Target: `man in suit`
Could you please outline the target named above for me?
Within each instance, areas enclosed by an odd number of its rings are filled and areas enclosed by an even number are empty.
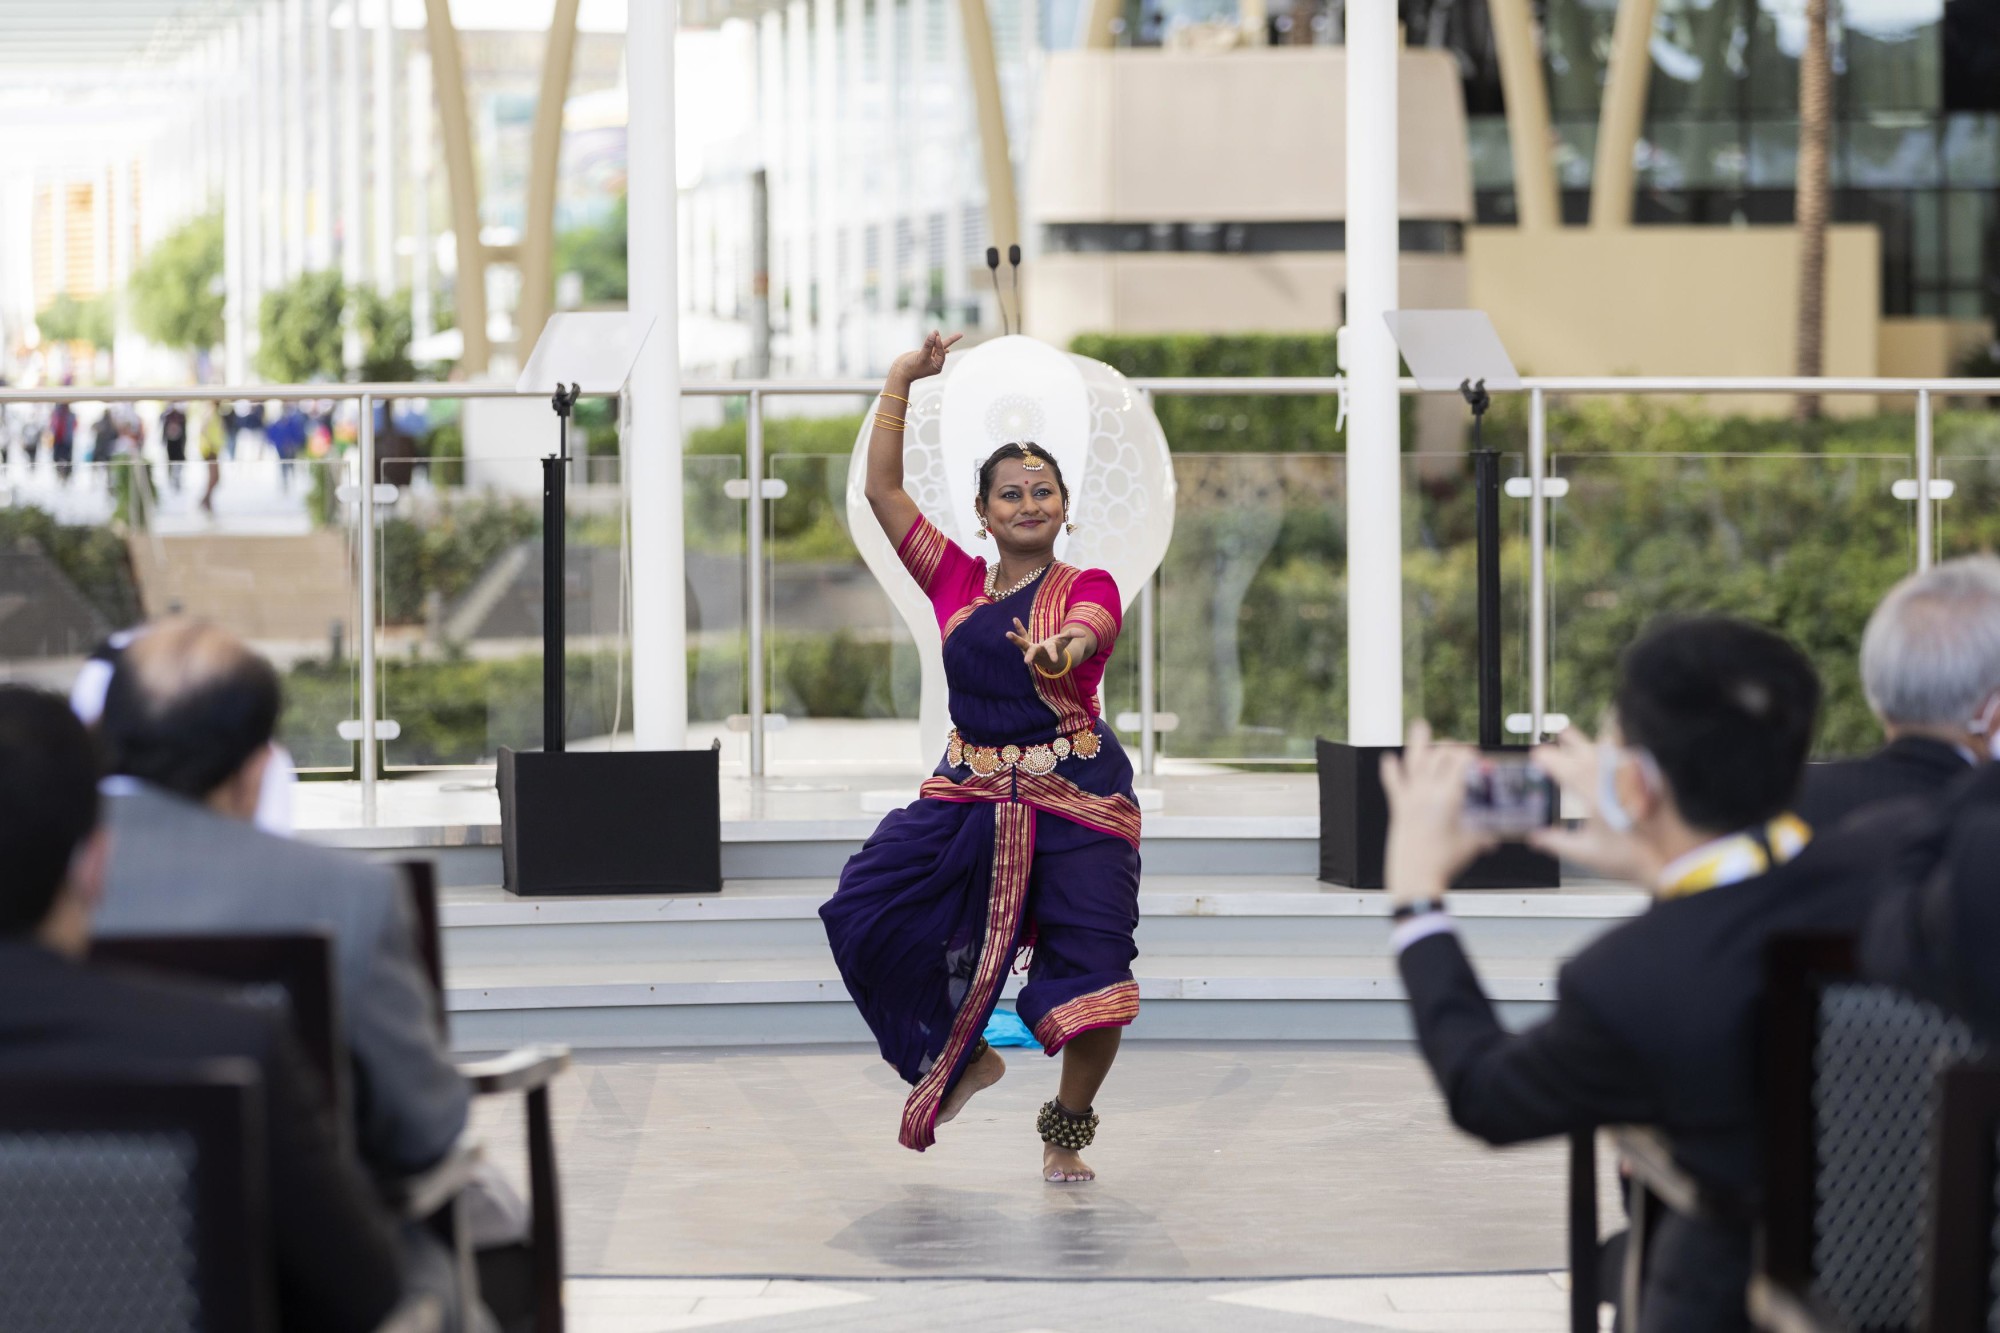
[[[1789,812],[1810,740],[1821,689],[1811,666],[1794,646],[1767,631],[1721,617],[1700,617],[1659,625],[1628,648],[1602,739],[1595,745],[1573,729],[1533,759],[1594,813],[1579,830],[1547,829],[1530,836],[1541,849],[1653,890],[1650,910],[1610,931],[1562,968],[1552,1018],[1517,1035],[1502,1028],[1459,941],[1442,897],[1448,884],[1492,840],[1463,823],[1464,784],[1477,755],[1433,744],[1419,722],[1401,761],[1384,759],[1383,778],[1392,812],[1384,875],[1397,921],[1392,937],[1422,1050],[1460,1127],[1497,1145],[1612,1124],[1654,1125],[1667,1136],[1679,1164],[1731,1205],[1729,1222],[1668,1215],[1654,1233],[1639,1318],[1644,1333],[1723,1333],[1748,1329],[1745,1299],[1761,1165],[1757,1146],[1755,1028],[1765,940],[1785,930],[1857,928],[1875,888],[1865,852],[1871,847],[1805,846],[1810,832]]]
[[[1948,561],[1901,581],[1878,605],[1865,631],[1859,663],[1865,694],[1884,729],[1889,744],[1868,758],[1809,765],[1795,811],[1816,830],[1829,830],[1860,810],[1903,798],[1935,798],[1984,758],[1984,737],[2000,704],[2000,558],[1977,556]]]
[[[99,826],[94,754],[87,733],[59,698],[18,686],[0,686],[0,895],[0,1074],[74,1073],[142,1076],[218,1059],[247,1059],[260,1073],[271,1228],[281,1321],[287,1330],[363,1330],[375,1328],[400,1299],[403,1283],[392,1225],[353,1160],[340,1147],[324,1093],[280,1020],[195,988],[130,977],[85,966],[93,912],[101,896],[110,840]],[[0,1293],[0,1324],[7,1299]]]
[[[279,683],[272,667],[232,635],[209,623],[169,620],[149,627],[122,649],[108,685],[98,729],[111,773],[106,822],[114,837],[98,931],[104,935],[326,930],[333,934],[342,1025],[354,1058],[356,1136],[363,1157],[382,1174],[414,1173],[440,1160],[465,1128],[469,1090],[442,1046],[432,990],[419,962],[407,895],[391,870],[343,853],[264,833],[252,823],[280,709]]]

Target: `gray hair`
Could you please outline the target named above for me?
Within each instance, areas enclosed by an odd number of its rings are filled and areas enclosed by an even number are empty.
[[[2000,558],[1984,555],[1948,561],[1898,583],[1873,611],[1863,636],[1860,663],[1863,686],[1870,705],[1886,724],[1909,726],[1965,726],[2000,685]]]

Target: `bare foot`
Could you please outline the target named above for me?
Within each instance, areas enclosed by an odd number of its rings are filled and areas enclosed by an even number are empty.
[[[968,1065],[946,1096],[940,1108],[937,1123],[941,1125],[950,1121],[958,1115],[974,1094],[998,1082],[1006,1071],[1006,1065],[996,1049],[989,1047],[984,1053]]]
[[[1045,1143],[1044,1154],[1044,1179],[1049,1183],[1080,1183],[1095,1180],[1095,1173],[1076,1152]]]

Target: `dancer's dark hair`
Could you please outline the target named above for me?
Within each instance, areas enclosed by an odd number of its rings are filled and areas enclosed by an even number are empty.
[[[1024,459],[1032,455],[1047,465],[1061,493],[1066,510],[1070,505],[1070,493],[1058,462],[1049,452],[1030,442],[1008,442],[996,449],[980,467],[978,475],[978,500],[983,503],[989,498],[993,483],[993,477],[998,465],[1003,461]]]

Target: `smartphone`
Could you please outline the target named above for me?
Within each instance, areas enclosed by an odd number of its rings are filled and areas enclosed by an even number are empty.
[[[1552,823],[1556,807],[1556,789],[1548,775],[1526,759],[1492,756],[1484,756],[1466,773],[1463,821],[1466,827],[1501,836],[1516,837]]]

